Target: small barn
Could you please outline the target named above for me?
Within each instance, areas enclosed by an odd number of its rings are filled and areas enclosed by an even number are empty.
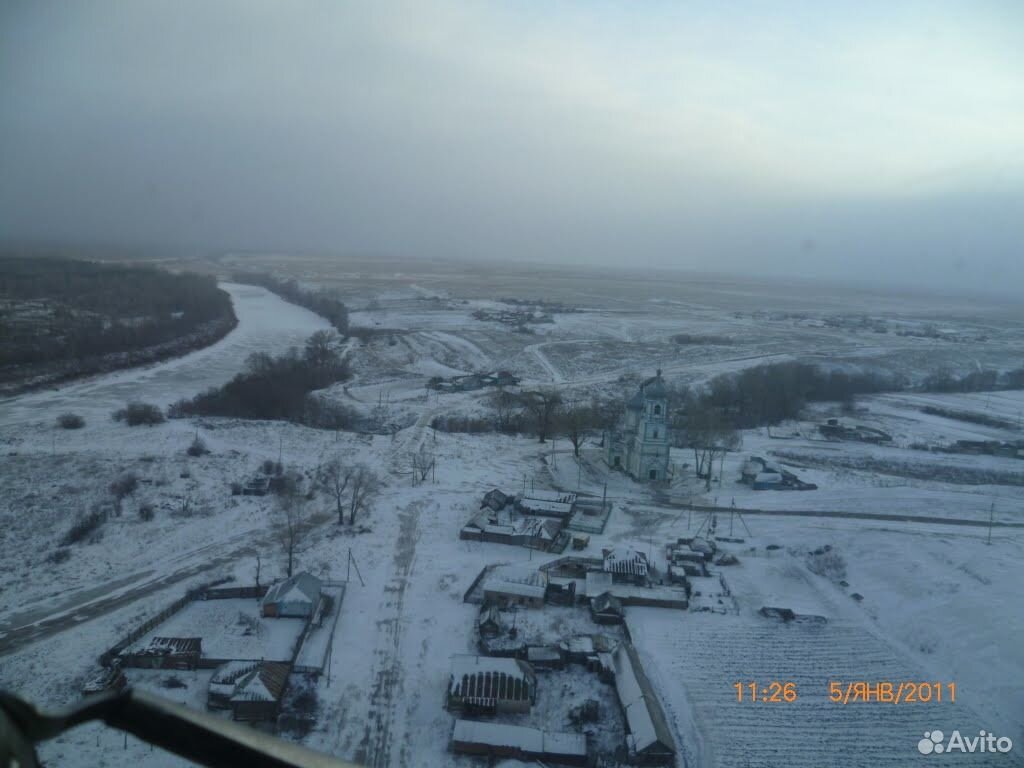
[[[647,585],[649,568],[647,557],[643,552],[623,547],[603,549],[602,571],[612,574],[614,583],[628,583],[640,585]]]
[[[500,612],[496,606],[490,605],[486,605],[482,607],[477,619],[477,629],[479,637],[483,639],[489,639],[499,636],[503,630],[503,625]]]
[[[544,606],[547,589],[545,583],[506,580],[502,579],[492,579],[484,585],[484,602],[502,608],[506,608],[513,605],[531,608],[540,608]]]
[[[124,666],[144,668],[162,669],[193,670],[197,668],[202,654],[202,640],[198,637],[153,637],[144,649],[129,654],[124,661]]]
[[[532,667],[526,662],[518,659],[465,655],[457,655],[452,658],[446,708],[451,711],[485,714],[512,713],[528,713],[536,699],[536,677]]]
[[[506,758],[572,765],[586,765],[588,760],[587,739],[584,734],[550,732],[539,729],[500,723],[474,721],[458,719],[454,724],[451,739],[451,750],[457,753],[485,756],[491,759]]]
[[[260,604],[261,616],[276,618],[296,617],[301,618],[313,617],[320,600],[321,581],[307,572],[301,572],[270,587]]]
[[[765,471],[765,463],[763,459],[755,456],[747,460],[741,469],[741,482],[748,485],[752,485],[758,475]]]
[[[231,709],[231,700],[239,680],[254,670],[258,665],[259,661],[244,661],[236,660],[227,663],[217,668],[211,677],[208,689],[207,706],[211,709]]]
[[[626,739],[630,762],[640,765],[665,766],[674,764],[676,747],[663,710],[643,669],[636,651],[630,643],[624,641],[614,654],[615,686],[620,705],[624,714],[628,733]]]
[[[781,473],[764,471],[758,474],[754,479],[752,486],[753,490],[775,490],[783,487],[782,483],[783,479]]]
[[[557,491],[534,490],[524,493],[516,500],[516,507],[521,513],[543,516],[554,517],[566,520],[572,516],[577,498],[575,493],[568,493]]]
[[[291,664],[280,662],[260,662],[254,669],[240,677],[237,681],[230,699],[230,706],[233,720],[253,722],[275,720],[277,716],[286,689],[291,668]]]
[[[565,665],[565,659],[561,650],[558,646],[546,645],[528,645],[526,658],[530,665],[536,669],[563,669]]]
[[[624,620],[624,610],[621,601],[607,592],[591,599],[590,604],[590,610],[592,618],[596,623],[606,625],[622,624]]]
[[[498,511],[502,510],[512,501],[512,497],[508,496],[498,489],[493,489],[484,495],[481,505],[481,509],[485,507],[494,511]]]
[[[242,488],[241,495],[264,496],[269,492],[270,486],[270,478],[262,475],[257,475],[246,482]]]

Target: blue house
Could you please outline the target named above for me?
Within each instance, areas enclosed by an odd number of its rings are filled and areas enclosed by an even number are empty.
[[[307,572],[302,572],[271,586],[261,601],[261,615],[265,617],[285,618],[290,617],[304,618],[313,616],[319,604],[321,591],[321,581]]]

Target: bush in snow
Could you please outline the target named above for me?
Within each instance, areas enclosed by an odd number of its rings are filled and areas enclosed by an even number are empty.
[[[125,422],[129,426],[161,424],[165,419],[163,413],[159,407],[153,404],[140,402],[131,402],[121,409],[114,412],[113,417],[116,421]]]
[[[807,560],[807,567],[811,572],[835,582],[845,579],[847,573],[845,560],[837,551],[831,550],[818,550],[808,555]]]
[[[149,502],[145,502],[139,505],[138,513],[141,520],[146,521],[152,521],[155,516],[155,509],[153,504]]]
[[[59,427],[65,429],[79,429],[85,426],[85,421],[83,417],[75,413],[67,412],[58,416],[56,422]]]
[[[198,457],[210,453],[204,441],[197,435],[187,449],[187,455],[194,457]]]
[[[95,510],[87,514],[80,515],[69,531],[65,535],[61,541],[62,547],[81,542],[87,539],[94,540],[97,536],[98,530],[105,520],[105,516],[99,510]]]
[[[134,494],[138,487],[139,483],[139,478],[132,472],[128,471],[123,473],[109,485],[109,490],[114,497],[119,507],[121,501],[126,497]]]

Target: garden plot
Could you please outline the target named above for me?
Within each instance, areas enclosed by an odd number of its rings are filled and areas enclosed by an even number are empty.
[[[830,681],[893,681],[930,679],[856,622],[831,621],[826,624],[780,623],[743,616],[696,614],[633,608],[626,617],[632,636],[687,755],[687,764],[714,767],[756,768],[782,765],[813,768],[841,762],[849,767],[904,766],[918,758],[916,744],[926,730],[957,727],[972,734],[985,725],[962,701],[922,704],[832,703],[828,695]],[[756,682],[759,690],[772,681],[796,683],[798,699],[791,703],[738,702],[734,683]],[[1004,755],[974,755],[978,765],[1011,765]]]
[[[189,603],[180,611],[142,637],[132,650],[143,651],[154,637],[202,637],[202,657],[216,659],[262,659],[272,661],[290,661],[295,645],[303,630],[305,620],[296,618],[283,618],[265,619],[260,617],[259,602],[254,599],[227,599],[223,600],[202,600]]]

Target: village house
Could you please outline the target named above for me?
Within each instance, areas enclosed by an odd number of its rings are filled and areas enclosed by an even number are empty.
[[[518,659],[467,655],[457,655],[452,658],[446,708],[451,711],[480,714],[528,713],[536,699],[536,676],[530,664]]]
[[[260,601],[261,616],[275,618],[308,618],[314,615],[319,604],[322,586],[320,580],[306,572],[301,572],[272,586]]]
[[[260,662],[256,667],[238,678],[230,698],[230,704],[232,719],[242,721],[272,721],[276,719],[286,689],[291,668],[291,664],[280,662]]]
[[[623,418],[618,429],[610,431],[605,438],[605,459],[609,467],[623,471],[636,480],[648,482],[663,482],[668,479],[670,448],[670,426],[668,418],[668,392],[659,368],[655,376],[642,383],[637,392],[626,404]]]
[[[520,516],[509,510],[496,511],[488,507],[483,507],[460,531],[459,538],[465,540],[475,540],[519,546],[546,551],[565,548],[568,543],[568,534],[562,535],[563,524],[560,520],[552,518],[543,519]]]

